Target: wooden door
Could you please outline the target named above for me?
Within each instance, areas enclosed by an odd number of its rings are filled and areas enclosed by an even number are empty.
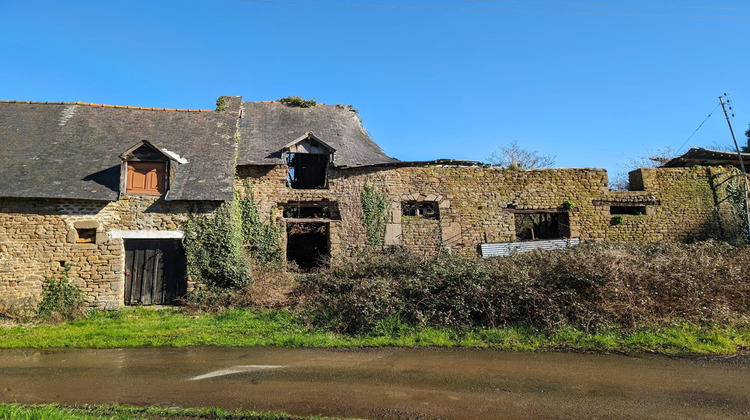
[[[179,240],[153,240],[129,239],[125,241],[126,259],[126,265],[124,299],[126,305],[149,305],[170,304],[178,297],[186,293],[185,257]]]

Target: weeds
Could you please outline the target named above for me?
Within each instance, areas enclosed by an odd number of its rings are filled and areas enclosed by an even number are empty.
[[[37,316],[41,319],[56,322],[78,319],[86,317],[85,300],[83,293],[77,287],[73,285],[68,277],[73,264],[66,264],[62,271],[61,278],[57,279],[53,276],[49,275],[45,277],[42,299],[39,303],[37,309]]]

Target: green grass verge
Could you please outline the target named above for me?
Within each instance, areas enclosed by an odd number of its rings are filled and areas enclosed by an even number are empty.
[[[269,420],[296,419],[335,419],[331,417],[311,416],[307,417],[291,416],[284,413],[262,413],[251,411],[227,411],[219,409],[178,409],[154,407],[139,407],[112,405],[97,405],[63,406],[55,404],[25,405],[0,403],[0,420],[82,420],[105,419],[127,420],[134,419],[236,419]]]
[[[155,310],[140,308],[131,308],[115,312],[96,312],[86,319],[54,325],[19,326],[0,330],[0,348],[63,348],[170,347],[199,346],[275,346],[305,348],[322,347],[406,346],[411,347],[471,347],[513,351],[561,350],[632,353],[647,352],[666,354],[732,354],[750,350],[750,329],[746,327],[701,327],[687,324],[626,333],[618,330],[589,333],[570,327],[554,332],[542,332],[519,327],[499,329],[481,329],[464,332],[436,328],[414,329],[396,321],[384,323],[371,334],[358,336],[345,335],[309,328],[302,320],[283,310],[257,312],[249,310],[232,310],[213,315],[190,316],[173,309]]]

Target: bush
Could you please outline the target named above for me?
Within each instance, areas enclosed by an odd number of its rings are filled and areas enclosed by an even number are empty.
[[[73,265],[67,264],[64,268],[60,279],[57,279],[52,276],[46,276],[43,288],[43,296],[37,307],[37,316],[42,319],[49,320],[57,322],[84,318],[86,314],[85,305],[85,299],[83,294],[77,287],[72,284],[68,278],[68,273]]]
[[[459,329],[522,326],[553,332],[569,325],[591,331],[619,328],[626,331],[646,327],[657,327],[679,323],[706,324],[724,324],[750,317],[750,282],[746,269],[750,261],[750,247],[735,248],[724,243],[706,242],[689,245],[664,243],[640,245],[586,244],[566,250],[533,252],[483,260],[442,255],[425,260],[403,249],[382,253],[366,253],[347,260],[333,261],[330,271],[310,274],[302,280],[295,293],[299,310],[312,324],[347,333],[367,333],[395,319],[416,327],[436,326]]]
[[[317,104],[315,99],[308,100],[304,99],[299,96],[288,96],[290,97],[285,97],[278,100],[278,102],[281,102],[291,106],[304,108],[308,108],[313,107]]]
[[[185,232],[184,245],[186,253],[188,274],[194,280],[210,288],[231,289],[238,289],[248,285],[252,280],[251,271],[246,261],[243,247],[242,232],[235,207],[233,203],[224,203],[215,210],[212,215],[191,215],[185,224]]]

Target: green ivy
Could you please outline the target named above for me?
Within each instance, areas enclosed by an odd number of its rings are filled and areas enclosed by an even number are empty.
[[[370,247],[381,247],[384,242],[385,230],[387,218],[387,211],[388,203],[385,194],[375,191],[372,185],[365,185],[361,193],[362,212],[361,219],[366,232],[367,244]]]
[[[281,240],[284,227],[274,222],[274,216],[276,211],[275,207],[271,208],[268,218],[268,222],[264,223],[261,219],[251,186],[246,182],[245,184],[247,196],[239,200],[238,204],[242,230],[243,242],[247,245],[251,257],[259,264],[276,267],[280,267],[283,262],[283,252],[281,244]]]
[[[191,214],[185,224],[185,232],[184,245],[186,253],[188,275],[195,281],[202,283],[209,287],[213,287],[225,289],[236,289],[249,285],[252,280],[251,272],[246,260],[243,245],[243,234],[235,201],[221,204],[211,215],[203,215]]]
[[[278,102],[281,102],[291,106],[305,108],[309,108],[315,106],[317,103],[315,99],[308,100],[304,99],[299,96],[288,96],[290,97],[285,97],[278,100]]]

